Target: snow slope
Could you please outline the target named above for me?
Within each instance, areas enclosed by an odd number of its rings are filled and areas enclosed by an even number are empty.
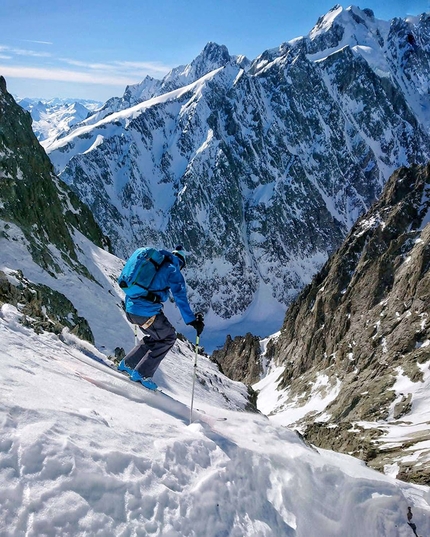
[[[306,446],[295,432],[274,424],[264,416],[235,410],[208,383],[197,383],[196,406],[206,412],[190,425],[187,414],[180,411],[189,405],[192,355],[184,344],[179,344],[163,363],[157,379],[162,389],[183,404],[172,403],[162,394],[152,394],[92,361],[74,347],[66,334],[67,345],[51,334],[38,335],[20,325],[14,307],[3,305],[0,317],[1,381],[0,486],[0,533],[1,537],[63,536],[156,536],[233,537],[254,536],[359,537],[410,536],[412,530],[407,526],[406,509],[411,506],[419,533],[426,536],[430,531],[430,489],[400,482],[371,470],[355,459]],[[201,357],[198,371],[214,376],[213,366]],[[215,417],[227,417],[227,421],[215,421]],[[230,397],[236,391],[230,383]]]
[[[194,353],[191,345],[179,341],[157,371],[155,380],[167,395],[151,394],[88,356],[106,360],[117,345],[129,349],[133,343],[133,332],[120,307],[120,292],[114,281],[122,262],[75,232],[74,236],[81,260],[95,280],[89,280],[71,271],[67,264],[55,279],[31,261],[21,230],[10,224],[6,233],[0,236],[0,268],[13,283],[17,266],[32,282],[43,283],[65,294],[91,326],[97,347],[81,341],[64,331],[60,337],[44,332],[39,335],[19,322],[21,315],[12,305],[2,304],[0,311],[0,537],[176,536],[180,537],[263,536],[267,537],[406,536],[412,534],[406,519],[406,508],[411,505],[420,535],[430,533],[430,488],[400,482],[371,470],[354,458],[308,447],[296,432],[261,414],[245,412],[247,388],[224,377],[206,357],[199,355],[193,421],[190,425],[190,401]],[[210,335],[204,331],[201,340],[203,346]],[[174,319],[175,308],[169,305],[169,317]],[[178,330],[184,325],[177,319]]]

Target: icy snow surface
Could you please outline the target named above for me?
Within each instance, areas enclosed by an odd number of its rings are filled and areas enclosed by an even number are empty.
[[[428,488],[406,484],[371,470],[355,459],[306,446],[294,432],[273,423],[263,415],[231,410],[220,393],[197,382],[196,406],[205,412],[196,413],[190,426],[188,416],[193,355],[184,344],[178,345],[161,366],[157,380],[162,389],[179,402],[172,401],[161,394],[152,394],[90,359],[72,346],[67,346],[52,334],[37,335],[17,322],[17,312],[13,307],[4,305],[0,317],[1,372],[0,501],[0,536],[11,536],[196,536],[248,536],[359,537],[409,536],[411,531],[406,522],[406,507],[411,504],[418,529],[424,536],[430,532],[430,496]],[[200,357],[200,370],[213,379],[216,370],[205,358]],[[229,383],[226,394],[238,403],[242,397],[240,390]],[[216,421],[225,416],[228,421]]]

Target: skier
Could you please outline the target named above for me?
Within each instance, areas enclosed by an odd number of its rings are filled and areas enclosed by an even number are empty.
[[[127,372],[133,381],[140,382],[149,389],[156,390],[157,386],[152,377],[167,353],[175,343],[177,335],[175,330],[163,312],[163,304],[169,297],[170,290],[186,324],[195,327],[198,336],[202,333],[204,326],[202,313],[193,314],[187,298],[185,281],[181,271],[186,265],[186,254],[181,244],[171,252],[160,250],[165,257],[153,280],[149,289],[149,296],[133,298],[126,296],[125,301],[126,316],[130,322],[139,326],[144,334],[143,338],[123,359],[118,366],[118,370]]]

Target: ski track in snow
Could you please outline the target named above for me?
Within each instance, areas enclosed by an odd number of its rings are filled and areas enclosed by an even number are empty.
[[[419,534],[430,534],[430,496],[428,487],[410,485],[375,472],[353,458],[306,446],[295,432],[275,425],[263,415],[229,410],[231,406],[212,396],[210,387],[205,396],[200,383],[196,404],[214,418],[227,415],[228,421],[207,423],[203,413],[190,425],[178,408],[189,410],[190,388],[181,378],[190,374],[193,357],[191,350],[171,353],[162,365],[158,381],[162,389],[178,400],[175,404],[162,394],[152,394],[50,334],[37,335],[17,322],[19,315],[12,306],[3,306],[0,315],[1,380],[0,493],[0,533],[1,537],[70,536],[127,536],[210,537],[231,536],[360,537],[408,536],[412,533],[406,522],[406,508],[411,504]],[[199,370],[212,371],[206,359],[199,356]],[[171,392],[175,378],[177,391]]]

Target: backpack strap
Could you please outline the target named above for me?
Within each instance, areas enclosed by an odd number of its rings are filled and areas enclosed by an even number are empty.
[[[144,296],[138,297],[147,300],[153,303],[162,303],[160,296],[155,292],[162,292],[167,291],[170,287],[166,287],[162,289],[158,289],[154,292],[145,287],[140,285],[136,281],[135,285],[139,286],[147,291],[147,294]],[[161,263],[157,263],[153,258],[148,259],[153,263],[157,271],[160,269],[163,264],[171,263],[171,261],[166,254],[164,258]]]
[[[154,265],[156,270],[158,271],[159,269],[166,260],[166,258],[165,257],[161,263],[157,263],[153,258],[149,258],[149,261]]]
[[[147,294],[148,295],[139,297],[145,300],[149,301],[153,303],[161,303],[161,299],[159,295],[156,294],[151,291],[147,291]]]

